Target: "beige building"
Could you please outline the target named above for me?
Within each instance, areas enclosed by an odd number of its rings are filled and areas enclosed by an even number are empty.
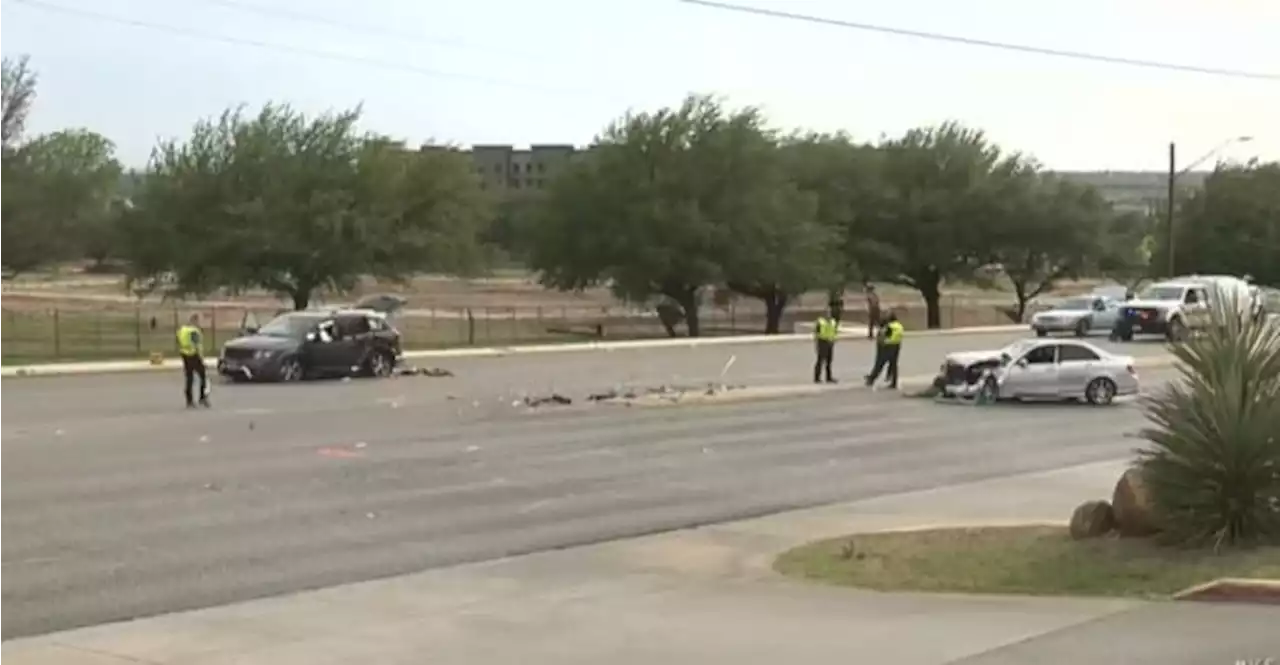
[[[526,149],[518,149],[510,145],[475,145],[468,151],[472,157],[476,173],[480,176],[485,189],[514,194],[518,192],[535,191],[545,188],[550,178],[580,151],[571,144],[535,144]]]

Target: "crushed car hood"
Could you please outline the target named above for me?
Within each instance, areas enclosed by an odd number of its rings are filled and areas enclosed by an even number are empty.
[[[1001,357],[1001,350],[991,350],[989,351],[968,351],[951,353],[946,356],[946,360],[950,362],[955,362],[967,366],[980,362],[987,361],[999,361]]]
[[[281,350],[290,350],[298,347],[299,341],[291,338],[260,335],[249,335],[230,340],[225,344],[225,348],[238,349],[245,349],[258,351]]]

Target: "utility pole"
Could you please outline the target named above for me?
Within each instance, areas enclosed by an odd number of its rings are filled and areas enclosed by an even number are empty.
[[[1173,141],[1169,143],[1169,165],[1167,186],[1168,190],[1167,194],[1166,223],[1167,229],[1168,277],[1176,276],[1175,267],[1175,248],[1176,238],[1174,222],[1175,218],[1175,194],[1177,174],[1176,159],[1176,145]]]

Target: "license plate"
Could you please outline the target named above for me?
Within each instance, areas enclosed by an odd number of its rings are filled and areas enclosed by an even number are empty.
[[[1133,325],[1132,327],[1132,331],[1137,332],[1141,330],[1143,326],[1137,325]]]

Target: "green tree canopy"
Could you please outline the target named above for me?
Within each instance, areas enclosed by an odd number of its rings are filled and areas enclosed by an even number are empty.
[[[928,328],[941,326],[940,295],[943,280],[969,278],[988,249],[990,224],[1008,218],[999,207],[1003,181],[1024,169],[1021,155],[1006,155],[980,132],[950,122],[938,127],[909,130],[904,136],[881,142],[880,197],[857,231],[864,239],[857,259],[871,276],[919,290],[926,304]]]
[[[1252,275],[1258,283],[1280,286],[1280,162],[1219,167],[1205,182],[1203,189],[1195,191],[1178,207],[1176,221],[1176,268],[1179,274],[1187,273]]]
[[[1001,212],[989,218],[988,244],[992,247],[987,259],[1000,265],[1014,292],[1017,320],[1023,321],[1028,303],[1034,298],[1053,289],[1063,279],[1078,278],[1097,263],[1102,254],[1112,208],[1092,187],[1074,183],[1051,174],[1040,174],[1029,168],[1004,180],[996,208]]]
[[[92,250],[108,226],[114,189],[122,169],[113,157],[114,145],[103,136],[86,130],[65,130],[39,136],[23,142],[25,123],[35,98],[37,77],[26,56],[15,59],[3,58],[3,149],[0,155],[5,192],[2,205],[3,268],[11,276],[63,260],[77,258]]]
[[[475,268],[482,254],[477,237],[489,217],[488,202],[464,155],[446,148],[407,151],[395,141],[357,133],[359,109],[310,118],[286,106],[268,105],[251,117],[238,108],[197,124],[188,140],[164,142],[157,148],[138,192],[137,209],[124,220],[132,277],[146,288],[161,288],[174,294],[197,294],[219,289],[265,288],[290,299],[295,308],[305,308],[318,290],[345,291],[365,274],[393,280],[422,271],[464,272]]]
[[[709,96],[690,96],[679,107],[627,115],[607,127],[585,157],[553,182],[538,223],[531,259],[546,285],[562,289],[574,289],[605,282],[621,297],[640,302],[659,296],[680,307],[690,336],[700,335],[698,308],[703,288],[735,278],[734,284],[761,297],[781,297],[802,285],[781,283],[797,277],[782,270],[774,259],[763,260],[758,253],[738,252],[734,240],[735,232],[754,244],[785,242],[771,226],[789,218],[811,216],[798,192],[788,187],[776,156],[776,140],[757,109],[728,110]],[[749,269],[774,271],[745,280]]]

